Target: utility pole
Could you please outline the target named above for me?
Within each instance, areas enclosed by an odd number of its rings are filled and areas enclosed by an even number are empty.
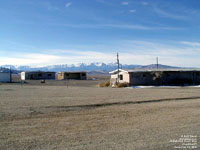
[[[157,70],[158,68],[158,57],[156,57],[156,58]]]
[[[12,75],[11,68],[11,64],[10,67],[10,72],[9,70],[10,76],[10,84],[12,81]]]
[[[119,83],[119,70],[120,66],[119,61],[119,56],[117,51],[117,60],[118,70],[118,74],[117,83]]]

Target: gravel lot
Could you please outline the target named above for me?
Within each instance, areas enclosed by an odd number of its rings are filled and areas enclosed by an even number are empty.
[[[171,140],[178,140],[181,136],[186,135],[196,136],[197,144],[197,149],[200,149],[199,139],[200,133],[200,88],[190,88],[186,87],[174,88],[152,88],[134,89],[122,88],[118,89],[114,88],[99,88],[95,85],[100,81],[70,81],[69,86],[65,83],[61,82],[51,81],[41,85],[38,80],[37,82],[30,82],[22,86],[19,84],[0,84],[0,149],[5,150],[25,149],[30,150],[40,150],[65,149],[67,150],[88,149],[92,150],[96,149],[103,150],[101,149],[146,150],[170,150],[176,149],[175,146],[179,146],[183,143],[176,143]]]

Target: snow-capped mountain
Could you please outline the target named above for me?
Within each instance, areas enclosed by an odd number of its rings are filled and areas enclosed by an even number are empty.
[[[94,62],[92,63],[88,63],[70,64],[53,65],[49,66],[39,67],[21,66],[11,66],[12,71],[13,70],[22,71],[53,71],[57,72],[62,71],[97,71],[108,72],[117,69],[117,63],[108,63],[108,64],[101,62]],[[126,69],[144,68],[145,69],[156,68],[156,65],[154,64],[149,65],[145,66],[139,65],[132,65],[120,64],[120,68],[125,69]],[[179,67],[168,66],[159,64],[159,68],[177,68]],[[9,69],[10,67],[10,65],[3,65],[5,66],[0,66],[0,70],[2,70],[1,67]]]

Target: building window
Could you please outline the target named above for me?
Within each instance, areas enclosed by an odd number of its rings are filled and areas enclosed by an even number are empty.
[[[86,74],[84,73],[82,73],[82,76],[86,76]]]
[[[123,75],[120,75],[120,80],[123,80]]]
[[[40,73],[39,72],[38,77],[41,77],[43,75]]]
[[[146,76],[144,73],[143,75],[144,79]]]
[[[52,74],[48,74],[49,77],[53,75]]]
[[[170,77],[170,75],[171,74],[167,73],[167,77]]]

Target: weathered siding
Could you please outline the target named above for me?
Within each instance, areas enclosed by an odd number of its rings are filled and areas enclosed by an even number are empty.
[[[130,77],[129,73],[121,72],[118,74],[123,76],[123,80],[119,80],[120,83],[125,83],[123,82],[127,83],[130,83]]]
[[[131,72],[130,75],[130,81],[131,85],[185,85],[200,84],[200,72],[179,71],[153,71],[151,72]]]
[[[0,72],[0,82],[10,82],[10,73],[8,73]]]
[[[58,74],[58,80],[70,79],[79,80],[87,80],[87,72],[61,72],[59,73]]]
[[[153,70],[155,71],[130,71],[132,72],[124,71],[120,71],[119,75],[123,75],[123,80],[119,80],[120,83],[128,83],[131,85],[187,85],[200,84],[200,71],[196,70],[189,71],[179,70],[165,70],[159,71]],[[111,75],[111,84],[116,84],[118,76],[116,70],[115,73]]]

